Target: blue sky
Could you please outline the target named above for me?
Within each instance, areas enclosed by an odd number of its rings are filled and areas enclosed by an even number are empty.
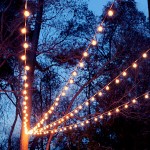
[[[104,5],[105,5],[110,1],[114,1],[112,0],[89,0],[89,8],[97,15],[101,14],[99,15],[101,15]],[[135,0],[137,4],[138,9],[143,12],[144,12],[145,15],[148,16],[148,11],[147,0]]]

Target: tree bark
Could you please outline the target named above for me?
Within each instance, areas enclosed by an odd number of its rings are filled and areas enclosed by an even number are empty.
[[[27,51],[28,59],[27,63],[30,67],[30,71],[28,73],[29,90],[28,93],[29,97],[28,104],[28,119],[30,123],[30,121],[31,114],[32,102],[32,90],[31,90],[33,83],[34,79],[34,75],[36,60],[36,53],[38,46],[39,37],[41,28],[42,20],[43,10],[44,0],[38,0],[37,16],[36,16],[34,32],[33,33],[32,43],[32,47],[30,51],[28,53]],[[28,150],[29,140],[29,135],[25,134],[23,126],[23,122],[22,124],[21,134],[20,149],[21,150]],[[30,129],[30,124],[29,122],[28,125],[28,129]],[[23,114],[22,117],[24,117]]]
[[[46,150],[50,150],[50,144],[52,140],[53,134],[50,134],[46,147]]]

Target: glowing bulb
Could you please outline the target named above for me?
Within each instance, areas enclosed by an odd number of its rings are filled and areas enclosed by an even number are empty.
[[[108,16],[111,17],[114,15],[114,11],[112,10],[108,10]]]
[[[62,132],[62,129],[60,129],[60,132]]]
[[[97,29],[98,32],[102,32],[103,30],[103,26],[100,25]]]
[[[26,106],[24,107],[25,111],[28,107]]]
[[[77,128],[79,126],[76,124],[75,123],[74,128]]]
[[[85,102],[85,105],[88,106],[89,106],[89,102]]]
[[[23,77],[23,80],[27,80],[27,76],[25,74]]]
[[[70,125],[69,129],[72,130],[72,127]]]
[[[103,119],[103,115],[100,115],[100,119]]]
[[[72,79],[70,79],[69,83],[72,84],[74,83],[74,80]]]
[[[116,111],[117,113],[120,112],[119,108],[117,108]]]
[[[29,46],[29,44],[25,42],[23,45],[23,46],[26,50]]]
[[[30,15],[30,12],[27,10],[24,11],[24,16],[27,17],[31,16]]]
[[[26,60],[26,56],[24,55],[22,55],[21,58],[22,60]]]
[[[75,113],[78,113],[78,110],[75,110]]]
[[[137,64],[135,63],[133,63],[132,67],[135,68],[137,68]]]
[[[86,120],[86,124],[90,123],[88,122],[90,121]]]
[[[127,109],[128,107],[128,105],[126,103],[124,107]]]
[[[26,34],[27,33],[27,29],[26,28],[22,28],[21,31],[22,34]]]
[[[72,113],[70,113],[70,116],[73,117],[75,115]]]
[[[26,95],[27,93],[27,91],[25,90],[23,90],[23,94]]]
[[[148,99],[149,97],[149,95],[147,93],[144,97],[146,98],[144,99]]]
[[[83,55],[85,57],[89,56],[88,55],[88,52],[84,52]]]
[[[56,98],[56,101],[59,101],[59,98]]]
[[[92,96],[91,101],[94,101],[96,99],[93,97]]]
[[[28,104],[24,101],[23,104],[24,105]]]
[[[102,96],[102,92],[99,92],[98,95],[101,96]]]
[[[94,118],[95,123],[97,120],[98,122],[98,118]]]
[[[81,126],[84,126],[84,123],[81,123]]]
[[[50,110],[47,112],[50,114],[53,112]]]
[[[64,127],[64,131],[68,130],[66,129],[68,128]]]
[[[54,110],[54,107],[52,105],[51,110]]]
[[[108,112],[108,116],[111,116],[111,112]]]
[[[92,40],[91,43],[93,46],[97,45],[97,41],[96,40]]]
[[[26,71],[30,70],[30,67],[29,66],[25,66],[25,70],[28,70]]]
[[[26,114],[26,110],[23,110],[23,113]]]
[[[124,76],[128,75],[127,74],[125,71],[121,74]]]
[[[82,109],[82,106],[80,104],[79,109]]]
[[[72,74],[73,76],[77,76],[77,72],[75,70]]]
[[[117,78],[115,81],[116,84],[119,84],[120,82],[119,78],[118,80]]]
[[[82,69],[84,67],[84,63],[82,62],[80,62],[79,65]]]
[[[147,54],[145,53],[143,53],[142,57],[145,58],[147,58]]]
[[[66,87],[65,85],[64,90],[67,91],[68,89],[67,85]]]
[[[58,106],[58,102],[55,102],[55,106]]]
[[[109,86],[106,86],[106,90],[108,91],[110,89]]]
[[[26,82],[24,85],[25,89],[26,88],[29,86]]]
[[[134,99],[133,98],[132,103],[136,103],[136,99]]]
[[[69,119],[69,116],[66,116],[66,119]]]
[[[25,96],[24,99],[27,100],[28,100],[28,96]]]
[[[61,121],[64,122],[64,119],[62,117]]]
[[[64,92],[62,92],[62,96],[65,96],[67,94]]]

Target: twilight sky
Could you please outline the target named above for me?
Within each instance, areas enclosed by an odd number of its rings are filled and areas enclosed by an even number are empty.
[[[99,15],[101,15],[103,8],[103,6],[107,4],[109,1],[114,1],[112,0],[89,0],[89,7],[92,11],[93,9],[93,12],[97,15],[101,14]],[[135,0],[137,4],[138,9],[143,12],[144,12],[145,15],[148,16],[148,11],[147,0]]]

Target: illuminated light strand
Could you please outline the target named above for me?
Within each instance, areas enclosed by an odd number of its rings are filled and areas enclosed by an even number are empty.
[[[83,127],[88,124],[91,122],[89,121],[97,122],[101,120],[105,117],[107,116],[109,117],[113,115],[114,114],[118,114],[120,111],[128,109],[130,106],[134,106],[136,103],[137,105],[138,99],[143,97],[144,99],[148,99],[149,97],[149,93],[150,91],[147,91],[147,92],[135,98],[133,98],[129,101],[116,107],[112,109],[99,114],[89,119],[87,119],[83,121],[77,122],[73,124],[57,128],[58,129],[46,130],[47,131],[43,130],[37,131],[35,132],[31,131],[27,134],[38,135],[44,134],[45,135],[50,133],[54,134],[53,133],[61,132],[69,130],[75,129],[79,127]],[[48,127],[44,128],[47,129],[47,128]]]
[[[28,2],[28,0],[26,0],[25,3],[25,7],[24,7],[25,9],[23,15],[24,13],[25,21],[24,26],[21,30],[21,32],[24,36],[24,44],[23,42],[24,53],[21,57],[22,61],[24,61],[24,74],[23,78],[24,82],[23,84],[24,90],[22,91],[23,97],[23,110],[22,108],[23,116],[23,120],[24,130],[27,135],[29,129],[28,128],[29,119],[28,116],[29,116],[28,113],[28,105],[27,107],[28,102],[28,98],[27,93],[28,95],[28,90],[29,84],[27,82],[28,77],[27,76],[27,71],[31,70],[30,69],[30,68],[27,64],[26,60],[27,60],[26,52],[28,47],[29,49],[29,44],[27,42],[27,17],[31,16],[30,15],[30,11],[29,13],[27,6]]]
[[[120,76],[126,77],[127,75],[127,70],[130,68],[134,68],[135,70],[135,66],[133,64],[137,63],[136,64],[136,68],[137,66],[138,59],[139,61],[142,57],[144,59],[148,57],[143,57],[143,55],[140,57],[131,64],[133,65],[131,65],[122,72],[110,82],[106,85],[100,90],[90,98],[88,99],[83,103],[78,106],[73,110],[67,114],[53,122],[46,126],[53,127],[57,125],[59,125],[64,122],[64,121],[70,119],[68,118],[73,118],[73,116],[79,112],[81,109],[82,111],[83,106],[88,106],[88,103],[89,101],[94,102],[95,100],[95,98],[94,98],[96,95],[101,96],[103,95],[103,91],[102,93],[103,90],[108,91],[110,90],[110,84],[114,82],[117,84],[121,83],[120,82],[119,77],[120,79]],[[148,56],[147,54],[150,50],[149,48],[144,54],[146,54]],[[63,121],[62,119],[63,117]],[[74,115],[71,115],[72,114]]]
[[[66,90],[64,89],[67,85],[68,88],[68,85],[75,83],[74,82],[73,78],[76,76],[77,76],[77,70],[78,68],[82,68],[84,67],[84,63],[83,61],[87,56],[88,58],[89,53],[88,55],[88,51],[91,46],[92,44],[92,46],[96,46],[97,44],[97,40],[96,42],[95,38],[98,33],[96,32],[93,38],[87,48],[83,53],[83,55],[81,59],[78,64],[77,64],[75,68],[72,72],[70,76],[68,81],[62,89],[59,95],[57,96],[52,105],[46,113],[43,113],[45,114],[49,114],[50,116],[53,112],[56,106],[59,106],[55,104],[58,103],[59,105],[60,97],[62,96],[66,96],[66,92],[63,92]],[[98,32],[101,32],[99,31],[100,29],[101,27],[101,30],[103,30],[103,26],[102,25],[104,22],[107,16],[112,17],[108,14],[110,13],[107,13],[104,18],[102,22],[101,22],[99,27],[97,29]],[[43,121],[39,121],[33,128],[35,128],[40,124],[38,123],[43,124],[44,122],[43,120],[47,120],[46,119],[44,116],[44,115],[43,116],[40,120],[41,120]],[[109,12],[111,10],[113,12],[112,8],[116,0],[114,0],[114,1],[111,5],[108,11]]]

